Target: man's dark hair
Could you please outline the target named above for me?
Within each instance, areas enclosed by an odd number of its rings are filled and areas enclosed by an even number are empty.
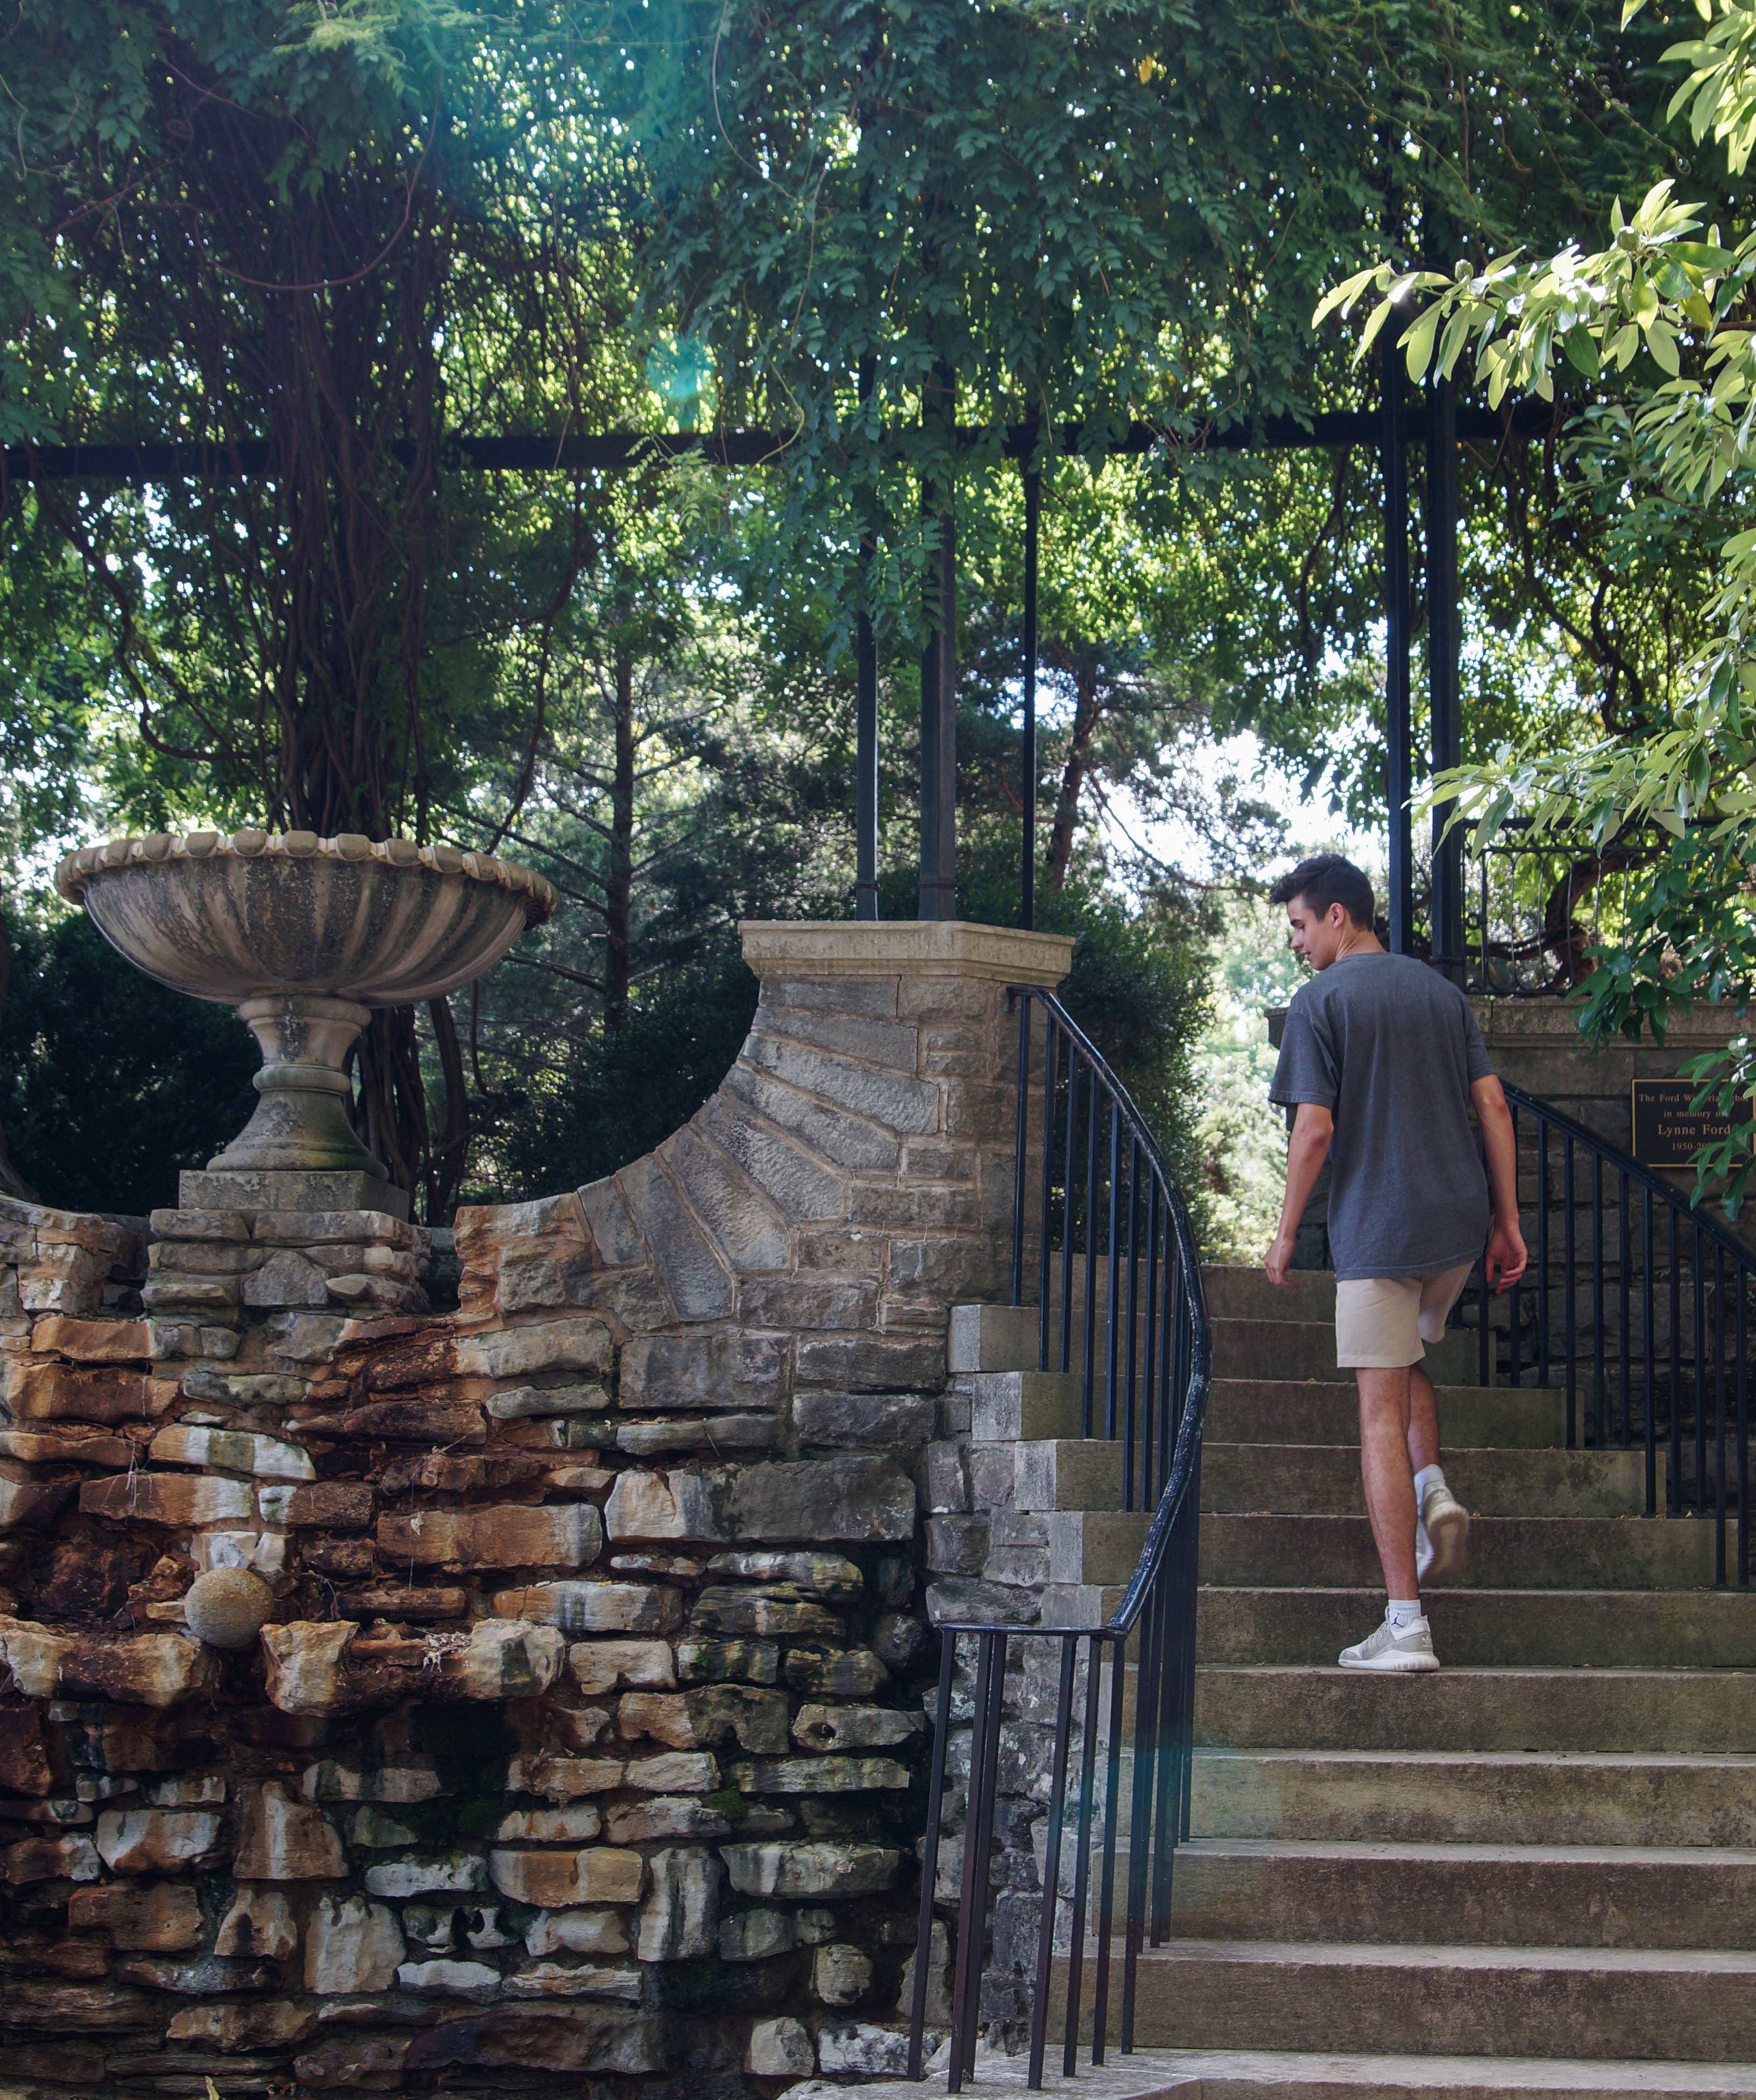
[[[1359,868],[1342,856],[1328,853],[1304,859],[1273,885],[1268,893],[1270,903],[1284,906],[1300,897],[1319,917],[1326,916],[1331,905],[1339,902],[1352,924],[1369,930],[1374,924],[1374,895],[1369,879]]]

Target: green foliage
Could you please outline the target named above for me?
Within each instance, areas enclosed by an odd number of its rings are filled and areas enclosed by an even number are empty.
[[[176,1170],[201,1166],[244,1125],[256,1102],[250,1081],[260,1060],[255,1043],[231,1009],[193,1000],[149,980],[122,960],[83,915],[18,929],[13,971],[0,1020],[0,1118],[20,1175],[46,1203],[62,1207],[138,1215],[176,1202]]]

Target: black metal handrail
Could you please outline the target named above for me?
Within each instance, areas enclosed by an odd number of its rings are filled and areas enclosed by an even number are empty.
[[[1482,1275],[1476,1295],[1479,1383],[1564,1388],[1567,1448],[1643,1449],[1645,1513],[1710,1515],[1714,1520],[1714,1582],[1748,1587],[1750,1578],[1748,1335],[1756,1254],[1660,1176],[1552,1105],[1508,1084],[1521,1183],[1525,1179],[1525,1120],[1534,1128],[1535,1230],[1526,1277],[1497,1302]],[[1732,1575],[1727,1575],[1727,1534],[1736,1523]],[[1663,1497],[1657,1481],[1661,1445],[1666,1458]]]
[[[930,1940],[942,1840],[959,1641],[976,1642],[973,1707],[951,2005],[948,2090],[958,2093],[973,2062],[987,1958],[993,1845],[1010,1643],[1049,1640],[1060,1646],[1041,1907],[1029,2003],[1029,2087],[1043,2083],[1068,1821],[1076,1831],[1061,2024],[1064,2073],[1076,2070],[1088,1933],[1094,1941],[1090,2061],[1104,2062],[1110,2025],[1129,1644],[1136,1642],[1132,1761],[1123,1930],[1120,2047],[1133,2048],[1136,1971],[1141,1948],[1168,1935],[1174,1851],[1188,1833],[1194,1668],[1201,1432],[1211,1379],[1211,1336],[1197,1249],[1184,1200],[1143,1116],[1096,1049],[1052,994],[1021,989],[1011,1303],[1020,1305],[1033,1266],[1039,1309],[1039,1368],[1079,1377],[1083,1433],[1123,1444],[1124,1508],[1154,1509],[1137,1565],[1120,1600],[1100,1626],[1022,1626],[975,1620],[943,1623],[911,2023],[910,2076],[923,2075]],[[1105,1301],[1101,1411],[1098,1404],[1096,1304],[1101,1287]],[[1039,1007],[1045,1016],[1039,1065],[1034,1019]],[[1038,1097],[1038,1145],[1031,1146],[1032,1096]]]

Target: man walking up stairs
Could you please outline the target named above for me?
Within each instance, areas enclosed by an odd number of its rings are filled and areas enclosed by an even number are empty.
[[[1516,1138],[1503,1093],[1463,993],[1416,958],[1387,954],[1374,934],[1372,889],[1361,870],[1332,854],[1303,861],[1269,893],[1286,908],[1292,946],[1317,973],[1290,1004],[1271,1099],[1295,1110],[1282,1219],[1265,1265],[1272,1285],[1286,1285],[1299,1224],[1326,1159],[1330,1166],[1328,1229],[1335,1267],[1335,1362],[1356,1374],[1363,1489],[1388,1594],[1383,1623],[1339,1657],[1343,1669],[1401,1674],[1436,1670],[1440,1664],[1420,1599],[1421,1578],[1454,1579],[1463,1569],[1468,1521],[1441,1469],[1434,1387],[1422,1363],[1425,1343],[1438,1340],[1485,1241],[1489,1281],[1504,1291],[1522,1275],[1527,1257],[1519,1225]],[[1470,1118],[1473,1105],[1489,1162],[1485,1177]]]

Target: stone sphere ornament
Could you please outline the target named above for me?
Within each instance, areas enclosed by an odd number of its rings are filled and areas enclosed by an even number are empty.
[[[319,1184],[350,1175],[385,1185],[386,1170],[353,1130],[348,1058],[372,1009],[427,1002],[479,977],[501,957],[521,933],[553,915],[557,893],[540,876],[492,856],[402,840],[244,830],[228,836],[206,830],[122,839],[66,856],[55,872],[60,893],[85,908],[109,943],[149,977],[196,998],[235,1005],[261,1045],[264,1062],[254,1083],[262,1099],[245,1129],[210,1163],[209,1171],[236,1177],[236,1200],[297,1211],[351,1207]]]
[[[240,1568],[217,1568],[197,1576],[184,1596],[184,1617],[188,1629],[205,1644],[220,1649],[240,1649],[250,1644],[270,1619],[275,1602],[270,1586],[254,1572]]]

